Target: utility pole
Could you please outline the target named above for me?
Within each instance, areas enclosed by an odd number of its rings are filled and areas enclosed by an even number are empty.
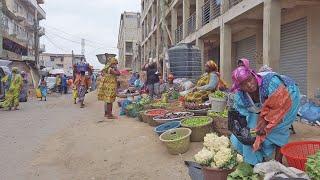
[[[1,19],[0,24],[0,58],[3,57],[3,36],[2,38],[3,34],[2,33],[4,30],[3,13],[2,8],[3,10],[3,4],[1,0],[0,2],[0,21]]]
[[[34,26],[34,45],[35,55],[35,59],[36,67],[38,67],[39,63],[39,24],[37,11],[35,11]]]

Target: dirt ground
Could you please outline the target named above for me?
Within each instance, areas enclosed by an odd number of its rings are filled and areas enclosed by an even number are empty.
[[[176,156],[168,154],[165,146],[159,140],[158,136],[153,132],[153,128],[146,124],[130,118],[122,117],[116,120],[99,123],[97,122],[103,119],[103,103],[97,102],[95,93],[92,93],[87,96],[85,109],[80,109],[77,105],[73,105],[69,96],[65,96],[52,98],[47,102],[40,102],[32,101],[22,105],[21,110],[15,113],[9,112],[0,112],[2,117],[9,121],[3,121],[0,131],[3,138],[0,139],[1,145],[6,144],[0,148],[1,160],[0,165],[1,178],[9,179],[52,180],[119,180],[163,179],[170,180],[190,179],[188,175],[187,169],[184,164],[183,160],[192,160],[193,155],[202,148],[202,143],[192,143],[189,151],[185,154]],[[292,136],[292,140],[320,140],[320,133],[319,128],[312,127],[303,124],[297,123],[295,127],[297,134]]]
[[[192,143],[189,151],[185,154],[178,156],[169,155],[165,147],[159,140],[158,136],[153,132],[153,128],[143,123],[133,119],[121,117],[120,119],[101,123],[97,123],[102,117],[102,113],[98,110],[102,108],[102,104],[95,101],[95,95],[91,94],[88,98],[88,106],[86,110],[88,113],[86,117],[88,121],[78,126],[67,128],[47,139],[33,161],[29,177],[31,179],[90,179],[95,180],[110,179],[114,180],[133,179],[169,179],[175,180],[182,179],[189,179],[183,160],[191,160],[193,155],[201,148],[201,143]],[[292,141],[297,140],[320,140],[320,132],[318,128],[312,127],[299,123],[294,125],[298,134],[292,136]]]

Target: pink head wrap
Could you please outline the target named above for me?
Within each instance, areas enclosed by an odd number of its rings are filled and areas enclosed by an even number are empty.
[[[245,67],[250,68],[250,63],[248,59],[244,58],[243,58],[238,61],[241,61],[244,65]]]
[[[245,59],[241,59],[242,63],[243,61],[244,66],[240,66],[235,69],[232,73],[232,77],[233,85],[231,90],[232,92],[237,91],[240,89],[240,85],[243,81],[247,80],[250,76],[251,75],[253,75],[256,79],[258,83],[259,87],[260,86],[262,82],[262,78],[251,69],[249,64],[249,60]]]

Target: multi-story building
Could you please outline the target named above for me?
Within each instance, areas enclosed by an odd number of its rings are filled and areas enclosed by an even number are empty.
[[[136,70],[140,65],[140,58],[138,61],[137,58],[140,55],[137,55],[139,47],[137,47],[137,45],[140,40],[141,35],[140,34],[140,13],[130,12],[125,12],[121,14],[119,32],[118,39],[118,43],[117,47],[119,52],[118,56],[120,68],[132,68]]]
[[[39,64],[41,68],[58,69],[63,69],[67,76],[72,76],[73,74],[73,65],[78,63],[81,62],[86,62],[86,59],[84,55],[62,54],[42,53],[44,54],[40,54],[39,60]]]
[[[294,78],[300,87],[302,93],[311,96],[314,94],[315,89],[320,87],[320,83],[317,79],[320,75],[320,37],[320,1],[318,0],[200,0],[166,0],[164,16],[160,11],[161,7],[160,0],[141,0],[142,11],[141,15],[142,37],[142,58],[144,63],[149,58],[157,58],[159,62],[163,56],[162,46],[163,40],[168,39],[166,43],[170,47],[180,43],[190,43],[196,45],[201,49],[202,65],[209,59],[213,59],[219,64],[222,76],[231,85],[231,72],[236,66],[237,59],[245,57],[249,59],[253,68],[257,70],[264,64],[273,68],[273,70]],[[165,30],[161,30],[162,24],[166,24]]]
[[[44,27],[40,27],[36,30],[36,25],[42,20],[46,18],[46,14],[44,10],[40,7],[40,4],[44,4],[44,0],[2,0],[0,4],[2,8],[1,15],[2,22],[1,23],[1,35],[0,58],[12,61],[12,66],[18,66],[20,70],[26,71],[32,77],[36,74],[35,69],[35,41],[39,42],[39,37],[45,34]],[[39,52],[45,51],[44,45],[39,45]],[[39,35],[35,39],[35,34]]]

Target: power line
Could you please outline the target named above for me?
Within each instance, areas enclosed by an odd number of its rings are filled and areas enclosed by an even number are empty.
[[[65,40],[68,41],[72,42],[73,43],[81,45],[81,42],[76,41],[71,39],[69,39],[58,34],[51,32],[48,33],[51,34],[55,36]],[[98,46],[86,45],[93,48],[104,48],[104,46],[100,46],[96,47]],[[108,49],[118,49],[115,47],[111,47],[109,48],[105,48]]]
[[[69,52],[67,51],[63,48],[60,47],[56,44],[46,35],[43,36],[47,38],[45,39],[49,40],[47,41],[57,48],[65,52]]]
[[[89,42],[96,44],[104,45],[104,43],[99,42],[91,40],[84,38],[79,37],[66,32],[58,28],[46,25],[45,24],[46,28],[51,29],[53,29],[60,32],[75,38],[80,39],[84,39]]]

